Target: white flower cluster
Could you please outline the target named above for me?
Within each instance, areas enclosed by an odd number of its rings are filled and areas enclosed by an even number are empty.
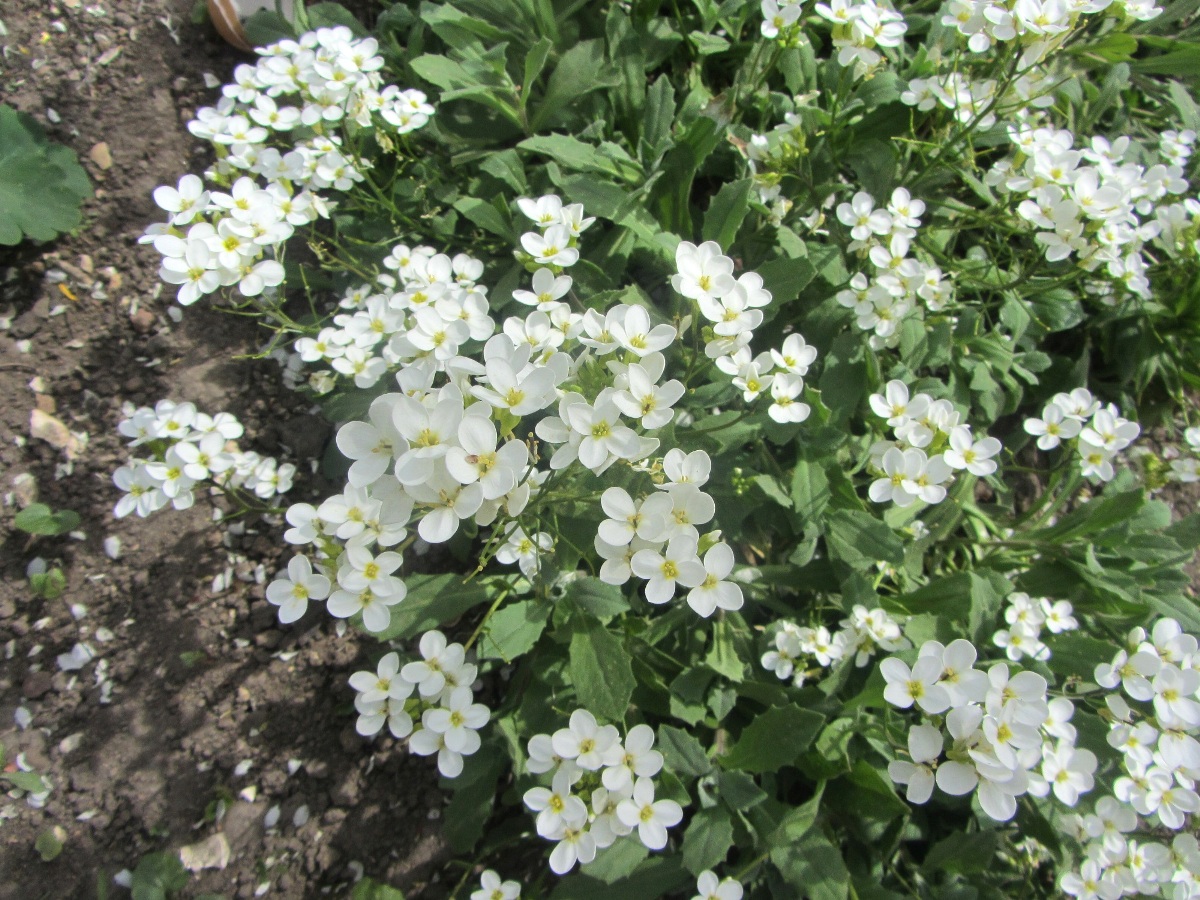
[[[897,48],[903,44],[907,28],[904,17],[888,4],[867,0],[855,3],[844,0],[815,3],[813,11],[832,25],[832,44],[837,50],[838,65],[853,69],[856,78],[865,78],[877,70],[885,60],[880,48]],[[796,40],[800,30],[800,19],[803,13],[803,0],[761,0],[762,19],[761,32],[767,39]]]
[[[801,687],[807,680],[820,675],[822,670],[833,666],[843,659],[853,656],[856,667],[864,667],[877,651],[898,652],[913,646],[904,636],[898,623],[882,609],[869,610],[864,606],[855,604],[849,617],[840,621],[840,629],[832,634],[826,626],[799,626],[787,620],[776,623],[772,649],[762,656],[761,665],[782,680],[791,679],[794,686]],[[807,668],[814,661],[818,668]]]
[[[1193,816],[1200,808],[1196,785],[1200,772],[1200,657],[1195,636],[1184,633],[1177,620],[1166,618],[1156,621],[1149,632],[1135,627],[1111,663],[1097,665],[1094,678],[1099,685],[1115,692],[1105,698],[1111,723],[1107,743],[1121,754],[1120,773],[1112,785],[1113,795],[1100,798],[1091,814],[1073,819],[1073,829],[1085,845],[1085,859],[1078,871],[1063,874],[1059,887],[1072,897],[1112,899],[1136,895],[1187,898],[1200,897],[1200,849],[1193,833]],[[1150,836],[1143,840],[1133,832],[1162,829],[1180,832],[1169,847]]]
[[[870,344],[875,349],[894,346],[899,342],[899,326],[907,315],[924,307],[936,312],[944,309],[953,298],[953,286],[938,266],[926,264],[913,255],[915,239],[925,207],[924,201],[912,198],[905,188],[896,188],[885,208],[876,207],[874,198],[866,192],[857,192],[849,202],[839,204],[836,211],[838,220],[849,229],[852,240],[847,249],[870,261],[875,271],[870,277],[860,272],[853,276],[848,287],[835,295],[838,304],[854,311],[857,327],[871,333]]]
[[[975,53],[985,53],[995,44],[1019,41],[1024,47],[1023,62],[1028,66],[1042,59],[1063,43],[1072,30],[1081,24],[1081,17],[1102,13],[1115,6],[1118,14],[1145,21],[1153,19],[1163,11],[1153,0],[1126,0],[1116,3],[1111,0],[988,0],[950,0],[940,21],[943,26],[955,28],[968,39],[968,48]]]
[[[1027,656],[1034,660],[1043,661],[1051,657],[1050,649],[1041,639],[1042,629],[1046,628],[1055,635],[1078,629],[1078,621],[1074,618],[1072,605],[1066,600],[1052,601],[1046,598],[1032,598],[1025,592],[1013,592],[1007,596],[1004,617],[1010,628],[997,630],[992,638],[993,644],[1005,651],[1009,660],[1016,662]]]
[[[1103,407],[1086,388],[1077,388],[1068,393],[1057,393],[1043,409],[1042,418],[1027,418],[1024,423],[1024,431],[1038,437],[1037,446],[1043,450],[1052,450],[1065,441],[1073,441],[1079,457],[1082,476],[1105,482],[1111,481],[1115,475],[1114,461],[1119,453],[1130,445],[1140,435],[1140,425],[1121,417],[1119,408],[1111,403]]]
[[[167,283],[180,285],[177,300],[186,306],[223,286],[236,284],[243,296],[254,297],[282,283],[281,246],[299,227],[328,216],[330,205],[319,191],[345,191],[361,180],[367,163],[348,150],[335,130],[345,121],[402,135],[424,125],[433,111],[422,92],[383,85],[379,72],[384,62],[374,38],[355,39],[347,27],[322,28],[259,50],[263,58],[254,65],[239,65],[216,108],[201,108],[188,130],[213,144],[219,160],[204,176],[185,175],[175,189],[164,185],[153,192],[156,203],[170,214],[168,223],[150,226],[142,242],[152,242],[163,258],[159,276]],[[283,148],[271,146],[272,138],[287,136]]]
[[[552,786],[531,788],[524,793],[524,804],[535,813],[537,834],[557,844],[550,857],[550,869],[560,875],[594,859],[596,852],[637,831],[637,839],[650,850],[661,850],[667,845],[668,829],[682,821],[682,808],[674,800],[656,800],[654,778],[663,768],[663,755],[653,748],[656,737],[648,724],[634,725],[623,739],[614,725],[600,725],[591,713],[580,708],[571,714],[568,727],[551,734],[537,734],[528,741],[528,771],[532,774],[552,773]]]
[[[707,619],[716,609],[739,610],[745,601],[740,586],[729,579],[736,559],[730,546],[719,540],[719,531],[702,536],[696,526],[709,523],[715,515],[715,501],[701,489],[710,475],[711,459],[701,449],[688,454],[674,448],[663,457],[662,467],[668,481],[654,485],[658,492],[634,499],[624,488],[610,487],[601,495],[601,505],[607,517],[600,525],[593,545],[604,561],[598,577],[607,584],[622,585],[634,576],[645,581],[645,598],[652,604],[668,603],[679,586],[689,589],[686,599],[693,610]]]
[[[934,400],[926,393],[911,395],[907,386],[901,380],[887,382],[883,394],[872,394],[869,398],[872,411],[894,429],[894,441],[880,440],[871,447],[869,468],[880,475],[870,486],[868,492],[871,500],[877,503],[893,502],[896,506],[907,507],[918,501],[935,505],[943,500],[956,471],[965,471],[978,477],[990,476],[998,468],[994,458],[1002,448],[1000,441],[991,437],[975,438],[969,425],[960,422],[960,414],[947,399]]]
[[[355,729],[363,736],[377,735],[385,725],[396,739],[407,739],[410,752],[424,756],[436,754],[439,772],[446,778],[456,778],[463,770],[463,757],[474,754],[482,745],[477,731],[488,722],[491,714],[487,706],[474,702],[472,686],[476,679],[477,666],[467,662],[464,646],[448,642],[440,631],[429,631],[418,642],[422,659],[401,666],[398,652],[391,652],[382,657],[375,672],[357,671],[350,678],[350,684],[357,692],[355,707],[359,714]],[[414,722],[414,714],[419,714],[419,728]]]
[[[298,504],[288,510],[289,543],[316,544],[322,554],[336,558],[337,591],[329,597],[328,612],[342,618],[361,612],[368,630],[383,631],[406,590],[395,573],[404,560],[398,551],[373,554],[372,546],[393,547],[404,541],[412,520],[420,537],[431,544],[450,540],[468,518],[481,528],[497,525],[495,558],[532,576],[552,544],[551,536],[517,521],[548,477],[576,463],[599,475],[619,461],[640,462],[656,451],[660,442],[648,434],[670,423],[684,386],[674,379],[660,384],[667,363],[663,353],[678,337],[671,324],[653,325],[645,307],[625,305],[579,314],[563,301],[573,282],[562,270],[578,260],[578,237],[591,223],[579,205],[563,206],[558,196],[520,200],[520,209],[541,227],[521,237],[524,256],[534,268],[532,291],[516,290],[514,300],[537,308],[524,317],[509,316],[497,335],[481,286],[482,265],[463,254],[453,258],[398,246],[385,262],[401,279],[379,276],[386,293],[353,292],[341,305],[364,308],[335,320],[339,327],[296,342],[301,357],[343,363],[353,356],[358,386],[373,384],[396,367],[400,393],[386,393],[372,401],[366,421],[348,423],[337,432],[337,447],[352,461],[346,489],[317,506]],[[702,615],[742,606],[741,588],[727,580],[734,563],[733,552],[715,533],[702,538],[696,526],[712,520],[716,505],[700,488],[708,476],[708,456],[675,449],[645,468],[671,479],[650,498],[636,501],[621,488],[607,491],[601,503],[609,518],[595,544],[606,561],[602,578],[621,585],[634,574],[647,581],[647,597],[654,603],[668,602],[678,585],[689,588],[688,603]],[[557,415],[541,416],[534,432],[549,447],[548,471],[537,469],[528,445],[516,436],[521,420],[556,405]],[[280,619],[294,621],[318,594],[281,586]],[[781,364],[803,369],[813,357],[802,344],[785,345]],[[481,352],[466,345],[485,341]]]
[[[900,98],[902,102],[927,113],[939,106],[951,111],[956,122],[981,130],[990,129],[1000,119],[1016,119],[1028,114],[1030,109],[1043,109],[1052,106],[1060,76],[1041,67],[1025,69],[1001,89],[1001,83],[992,78],[974,79],[962,70],[954,69],[924,78],[912,78]]]
[[[1007,663],[995,663],[985,672],[975,669],[976,647],[962,638],[944,646],[935,640],[924,643],[912,668],[894,656],[879,664],[886,683],[883,699],[902,710],[916,706],[926,715],[927,723],[911,726],[908,736],[908,760],[892,761],[888,770],[894,783],[907,785],[906,799],[919,805],[929,801],[935,785],[946,794],[960,796],[975,793],[985,814],[998,821],[1008,821],[1016,813],[1016,798],[1024,795],[1045,796],[1052,790],[1059,801],[1073,807],[1081,794],[1092,790],[1097,761],[1093,752],[1075,747],[1076,731],[1069,722],[1075,711],[1069,698],[1047,699],[1047,680],[1032,671],[1011,673]]]
[[[800,423],[808,418],[812,409],[799,399],[804,389],[804,378],[818,353],[798,334],[788,334],[780,349],[753,355],[749,346],[755,329],[763,320],[762,308],[772,303],[772,296],[757,273],[747,272],[734,279],[734,260],[724,255],[716,242],[708,241],[698,246],[685,241],[680,243],[676,251],[677,274],[672,277],[672,286],[681,295],[696,302],[701,313],[712,325],[704,351],[742,393],[745,402],[750,403],[766,392],[772,401],[767,414],[779,423]]]
[[[1116,290],[1149,299],[1151,295],[1147,271],[1151,261],[1144,251],[1144,246],[1164,234],[1164,246],[1173,245],[1175,232],[1168,223],[1179,217],[1190,223],[1192,216],[1182,204],[1158,210],[1160,200],[1189,190],[1183,168],[1196,135],[1185,141],[1172,132],[1160,142],[1161,161],[1148,167],[1126,160],[1133,146],[1126,136],[1111,141],[1095,136],[1087,147],[1076,150],[1076,137],[1068,130],[1013,125],[1007,129],[1017,155],[997,162],[988,173],[986,181],[1018,197],[1017,214],[1035,230],[1034,240],[1042,247],[1047,261],[1055,262],[1075,257],[1077,265],[1093,274],[1103,269],[1109,280],[1089,286],[1105,304],[1116,303]]]
[[[297,363],[330,366],[310,373],[308,383],[319,395],[333,390],[339,375],[353,380],[356,388],[372,388],[385,374],[403,364],[416,363],[411,375],[402,375],[402,387],[415,390],[434,370],[433,363],[442,363],[457,356],[460,346],[470,341],[486,341],[497,329],[490,315],[486,287],[476,283],[484,270],[483,263],[461,252],[452,257],[423,246],[412,248],[399,244],[382,263],[396,274],[379,274],[374,285],[348,291],[338,304],[346,311],[335,316],[332,325],[321,330],[316,337],[301,337],[294,344]]]
[[[112,481],[127,494],[116,503],[114,515],[121,518],[135,512],[143,518],[170,503],[177,510],[189,509],[195,501],[194,487],[208,480],[221,488],[250,490],[261,500],[269,500],[290,490],[296,467],[250,451],[240,451],[235,442],[243,433],[243,427],[232,414],[222,413],[212,416],[199,412],[193,403],[162,400],[153,407],[135,408],[127,402],[123,409],[125,417],[118,425],[119,432],[129,439],[129,447],[144,447],[148,458],[133,458],[114,472]]]
[[[1170,460],[1170,466],[1169,479],[1183,483],[1194,483],[1200,481],[1200,457],[1194,456],[1178,456]],[[1184,430],[1184,440],[1193,454],[1200,454],[1200,427],[1193,426]]]

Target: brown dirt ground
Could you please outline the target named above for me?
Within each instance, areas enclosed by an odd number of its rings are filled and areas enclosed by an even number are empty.
[[[111,473],[125,456],[116,429],[122,403],[152,404],[163,397],[195,401],[205,411],[229,410],[244,420],[252,449],[299,463],[320,455],[329,430],[278,382],[275,365],[237,359],[256,349],[252,325],[196,305],[177,326],[165,315],[169,294],[158,299],[155,254],[135,240],[159,215],[151,191],[205,165],[204,152],[184,127],[196,106],[214,102],[202,73],[227,78],[239,56],[189,19],[191,0],[4,0],[0,13],[9,35],[0,38],[0,98],[41,120],[53,137],[77,150],[97,189],[81,229],[51,245],[0,249],[0,319],[12,314],[11,327],[0,331],[0,493],[11,492],[17,475],[35,476],[40,500],[82,515],[81,537],[28,539],[11,527],[16,507],[9,493],[0,514],[0,743],[50,777],[54,788],[43,810],[0,796],[0,898],[74,898],[96,896],[98,885],[155,850],[174,849],[223,831],[233,850],[228,868],[198,874],[183,893],[249,897],[266,882],[273,897],[341,895],[360,863],[366,874],[419,896],[438,896],[438,870],[447,853],[436,822],[442,800],[433,766],[384,740],[369,744],[354,733],[348,673],[364,666],[367,644],[336,634],[321,610],[281,629],[252,574],[262,564],[269,578],[282,557],[278,530],[264,525],[224,544],[205,503],[184,514],[166,510],[147,520],[114,520]],[[28,434],[35,406],[91,437],[85,451],[66,469],[63,453]],[[60,562],[69,586],[60,600],[38,599],[29,589],[24,568],[36,556]],[[90,643],[98,657],[78,673],[59,673],[55,658],[79,641]],[[68,832],[63,854],[47,864],[34,851],[35,837],[55,824]],[[241,580],[214,594],[212,580],[230,566]],[[107,535],[121,539],[121,557],[110,561],[102,548]],[[101,703],[98,669],[113,682],[110,704]],[[33,720],[23,732],[14,723],[14,711],[23,705]],[[205,811],[222,796],[229,802],[219,823]],[[318,486],[299,481],[292,501],[317,494]],[[262,817],[278,803],[281,824],[265,830]],[[295,828],[292,815],[307,805],[308,823]],[[106,142],[112,165],[93,151]],[[246,759],[252,766],[241,778],[233,770]],[[253,803],[238,797],[247,788],[257,789]],[[85,605],[87,614],[76,620],[72,604]]]

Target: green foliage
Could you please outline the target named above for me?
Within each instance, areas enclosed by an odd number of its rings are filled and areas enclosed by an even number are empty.
[[[25,238],[40,241],[49,241],[77,227],[82,221],[81,206],[92,195],[91,185],[74,152],[68,148],[49,141],[35,120],[5,104],[0,104],[0,245],[15,245]]]
[[[141,859],[133,872],[131,893],[134,900],[169,900],[186,887],[190,877],[177,854],[164,851],[147,854]]]
[[[70,510],[52,511],[50,507],[41,503],[33,503],[17,513],[14,519],[14,527],[31,535],[46,536],[56,536],[65,534],[77,528],[81,521],[79,514]]]

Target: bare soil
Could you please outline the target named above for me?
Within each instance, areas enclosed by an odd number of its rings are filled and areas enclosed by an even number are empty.
[[[0,98],[42,121],[53,138],[77,150],[97,190],[79,232],[50,245],[0,250],[0,346],[0,688],[0,737],[11,769],[16,754],[54,784],[44,809],[0,794],[0,898],[75,898],[95,896],[123,868],[133,869],[144,855],[224,834],[232,850],[228,866],[196,874],[181,896],[251,897],[266,884],[272,897],[340,896],[360,872],[419,896],[441,896],[438,872],[448,853],[436,820],[443,801],[434,767],[385,739],[367,743],[354,732],[348,673],[367,665],[368,642],[335,634],[331,619],[318,609],[294,626],[278,627],[261,582],[281,564],[280,530],[261,523],[232,538],[212,523],[210,506],[116,521],[111,473],[126,456],[116,429],[124,402],[148,406],[163,398],[194,401],[204,412],[233,411],[246,425],[245,447],[295,462],[304,473],[323,451],[329,429],[279,383],[275,364],[238,358],[258,349],[251,323],[196,305],[176,324],[165,314],[170,295],[159,296],[156,253],[136,243],[146,226],[160,217],[150,192],[206,165],[204,151],[185,129],[195,107],[215,102],[203,73],[225,80],[240,57],[207,28],[190,24],[191,0],[4,0],[0,16],[9,33],[0,39]],[[19,475],[34,476],[38,500],[83,516],[76,536],[30,540],[12,527]],[[34,408],[52,415],[88,441],[75,459],[29,433]],[[62,566],[69,588],[55,601],[34,596],[25,569],[36,556]],[[56,824],[68,833],[62,855],[44,863],[33,847],[38,835]],[[90,644],[97,657],[78,672],[61,672],[56,658],[79,642]],[[323,488],[311,478],[298,480],[292,502],[316,496]],[[108,558],[103,541],[113,535],[121,542],[119,558]],[[268,830],[263,817],[278,804],[279,824]],[[33,717],[23,730],[13,716],[23,706]]]

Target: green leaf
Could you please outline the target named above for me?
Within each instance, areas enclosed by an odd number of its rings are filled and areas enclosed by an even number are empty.
[[[771,292],[774,302],[785,303],[796,299],[804,288],[813,281],[817,273],[813,265],[806,257],[773,259],[759,266],[757,272],[763,278],[764,286]]]
[[[243,30],[249,43],[254,47],[264,47],[285,39],[294,39],[297,34],[295,26],[276,11],[267,9],[261,9],[249,16],[243,23]]]
[[[821,466],[801,457],[797,462],[791,479],[791,496],[796,515],[801,521],[806,523],[811,520],[820,518],[828,506],[831,498],[831,491],[828,477]]]
[[[40,833],[35,842],[35,849],[43,861],[48,862],[52,861],[61,855],[65,841],[68,833],[60,825],[54,825]]]
[[[769,841],[771,845],[777,847],[795,844],[809,832],[816,823],[825,789],[825,781],[819,781],[812,797],[799,806],[792,807],[780,820],[770,835]]]
[[[582,874],[572,875],[559,879],[549,896],[551,900],[612,900],[615,896],[623,900],[656,900],[671,895],[686,882],[695,883],[682,867],[678,857],[655,856],[645,860],[633,873],[620,882],[619,893],[603,880]]]
[[[649,850],[638,840],[618,840],[613,845],[600,851],[592,862],[581,867],[581,872],[588,877],[597,879],[607,884],[612,884],[628,877],[648,858]]]
[[[855,510],[842,509],[829,512],[826,518],[826,538],[831,555],[860,571],[874,568],[876,562],[883,561],[898,565],[903,561],[904,544],[891,528],[867,512]]]
[[[496,748],[494,752],[478,752],[465,758],[463,772],[451,782],[455,791],[443,814],[443,834],[456,853],[468,853],[482,837],[487,821],[491,814],[495,798],[498,781],[505,768],[505,755]]]
[[[943,871],[960,874],[969,874],[987,871],[994,863],[995,855],[998,845],[998,834],[994,831],[984,831],[969,833],[959,831],[953,833],[933,846],[925,857],[922,867],[924,872]]]
[[[453,208],[462,213],[468,220],[486,231],[511,241],[515,237],[514,230],[502,214],[490,203],[482,199],[471,197],[461,197],[453,204]]]
[[[752,808],[765,800],[768,796],[757,784],[751,775],[738,771],[722,771],[717,778],[717,788],[721,800],[733,810],[740,812]]]
[[[968,626],[971,639],[978,644],[988,635],[994,631],[1003,599],[988,580],[973,573],[970,576]]]
[[[720,760],[721,766],[727,770],[738,769],[752,773],[773,772],[792,763],[814,740],[825,720],[822,714],[793,705],[772,708],[759,715],[742,732],[736,744]]]
[[[523,601],[505,607],[492,615],[479,644],[479,654],[482,659],[497,658],[509,662],[526,653],[535,645],[543,632],[549,619],[551,608],[547,603],[535,601]]]
[[[651,84],[646,95],[644,116],[641,124],[642,128],[641,144],[643,161],[648,165],[658,161],[670,146],[676,107],[674,90],[667,75],[661,75]]]
[[[692,778],[705,776],[713,767],[699,740],[684,730],[667,725],[661,725],[658,730],[658,738],[657,745],[669,769],[679,775]]]
[[[403,601],[391,608],[391,623],[385,631],[374,636],[381,641],[404,639],[445,624],[470,609],[490,599],[487,584],[477,579],[465,584],[461,576],[448,574],[437,575],[419,574],[406,577],[407,593]]]
[[[606,583],[595,577],[583,576],[568,582],[566,589],[566,597],[599,619],[609,619],[630,609],[630,604],[620,587]]]
[[[1098,664],[1110,662],[1115,652],[1112,643],[1079,634],[1067,633],[1047,636],[1047,642],[1051,655],[1047,665],[1053,672],[1064,677],[1077,676],[1089,681],[1094,680],[1094,670]]]
[[[789,884],[802,890],[810,900],[844,900],[848,895],[850,876],[838,848],[818,832],[811,832],[797,844],[777,848],[770,853],[771,861]]]
[[[530,126],[532,131],[538,132],[566,117],[579,106],[580,99],[594,91],[615,87],[620,82],[620,74],[604,59],[604,41],[599,39],[580,41],[560,56],[558,63],[549,77],[545,91],[532,116]]]
[[[518,148],[548,156],[569,170],[609,175],[633,183],[640,181],[642,177],[640,167],[627,153],[618,146],[609,142],[596,146],[567,135],[551,134],[535,136],[519,142]]]
[[[682,861],[685,868],[694,875],[699,875],[702,871],[715,868],[724,862],[730,848],[733,844],[733,824],[729,812],[719,805],[698,811],[693,817],[683,837],[682,852]]]
[[[781,485],[778,479],[769,475],[756,475],[753,481],[767,497],[775,503],[787,509],[792,508],[792,500],[790,496]]]
[[[189,875],[177,854],[165,852],[157,852],[145,855],[133,871],[131,890],[133,900],[166,900],[172,893],[183,889],[188,883]]]
[[[745,664],[738,654],[731,625],[725,620],[717,620],[712,627],[712,644],[704,661],[709,668],[733,682],[741,682],[744,676]]]
[[[524,170],[519,154],[511,148],[503,151],[490,153],[480,162],[480,169],[496,178],[510,187],[519,194],[524,194],[528,191],[528,187]]]
[[[749,210],[749,201],[754,179],[745,178],[724,184],[711,200],[704,217],[702,233],[704,241],[717,241],[723,251],[728,251],[735,239],[738,231]]]
[[[596,620],[586,619],[576,624],[570,643],[569,673],[580,704],[595,714],[617,722],[622,722],[636,683],[632,670],[632,659],[622,641]]]
[[[46,784],[40,775],[32,772],[13,771],[0,773],[0,780],[6,780],[14,787],[32,794],[39,794],[46,791]]]
[[[369,878],[363,878],[355,884],[350,896],[351,900],[404,900],[404,894],[399,890]]]
[[[81,521],[79,514],[68,509],[54,513],[49,506],[39,503],[34,503],[17,513],[14,519],[14,526],[20,530],[33,535],[54,536],[67,533],[78,527]]]
[[[84,200],[92,196],[91,185],[74,152],[63,145],[51,143],[35,120],[5,104],[0,104],[0,245],[16,245],[24,237],[39,241],[48,241],[78,226],[82,220],[81,206]]]
[[[367,36],[367,31],[361,22],[345,7],[340,4],[332,2],[323,2],[307,6],[306,11],[309,31],[324,27],[346,26],[351,30],[357,38]]]

